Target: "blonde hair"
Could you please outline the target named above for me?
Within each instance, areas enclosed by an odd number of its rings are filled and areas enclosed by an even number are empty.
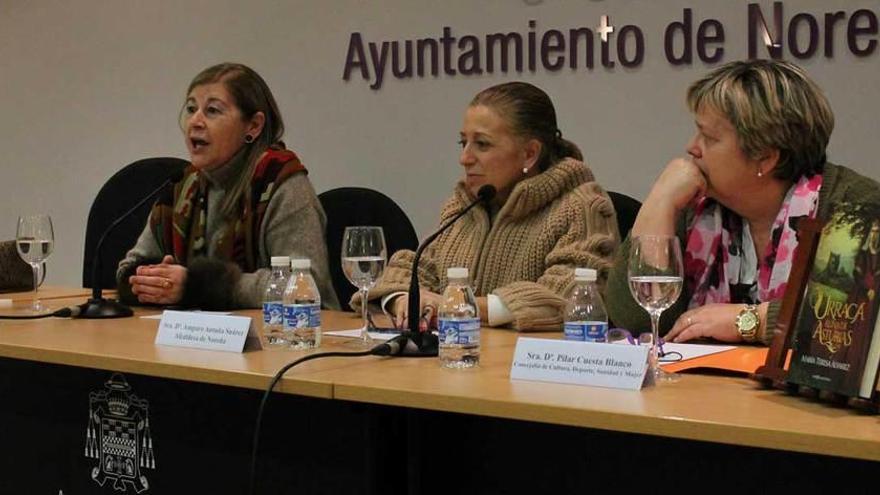
[[[834,125],[834,117],[829,102],[822,91],[801,68],[789,62],[770,60],[750,60],[725,64],[694,83],[687,89],[687,103],[691,111],[695,113],[707,107],[719,112],[727,118],[736,130],[740,147],[747,156],[756,159],[772,148],[780,151],[780,158],[773,172],[777,179],[795,181],[802,176],[811,176],[822,171],[826,158],[826,150]]]

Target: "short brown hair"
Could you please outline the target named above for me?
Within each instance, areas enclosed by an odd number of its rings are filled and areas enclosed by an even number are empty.
[[[243,174],[227,194],[221,209],[225,213],[232,213],[241,195],[250,182],[256,162],[269,147],[277,144],[283,146],[284,123],[280,111],[272,93],[264,79],[254,70],[242,64],[226,62],[203,69],[191,82],[186,92],[187,97],[196,86],[221,82],[230,94],[242,115],[242,120],[249,120],[258,112],[262,112],[266,119],[260,135],[255,137],[253,142],[243,144],[247,148],[244,152],[247,165]]]
[[[779,161],[773,172],[775,177],[784,180],[796,181],[802,176],[811,176],[822,171],[826,158],[826,150],[834,125],[834,117],[829,103],[822,91],[801,68],[789,62],[770,60],[731,61],[692,84],[687,90],[687,102],[691,112],[696,112],[707,106],[723,114],[736,130],[740,148],[751,158],[757,158],[770,149],[778,149],[780,153]]]

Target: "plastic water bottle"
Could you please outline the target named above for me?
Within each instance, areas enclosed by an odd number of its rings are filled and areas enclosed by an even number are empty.
[[[439,355],[441,366],[449,368],[469,368],[479,364],[480,348],[480,329],[481,325],[479,311],[473,291],[469,283],[469,273],[467,268],[449,268],[447,272],[448,284],[444,292],[438,312],[439,340]]]
[[[608,325],[607,313],[595,282],[597,278],[597,270],[585,268],[576,268],[575,273],[575,285],[570,295],[564,320],[564,335],[566,340],[594,342],[605,342]]]
[[[290,261],[292,272],[283,298],[284,318],[284,333],[293,349],[307,349],[319,347],[321,342],[321,316],[320,312],[321,300],[319,292],[310,271],[311,264],[309,259],[294,259]]]
[[[284,293],[289,280],[289,256],[272,256],[271,261],[271,274],[267,282],[262,299],[263,319],[263,344],[269,348],[286,346],[289,344],[283,333],[283,303]]]

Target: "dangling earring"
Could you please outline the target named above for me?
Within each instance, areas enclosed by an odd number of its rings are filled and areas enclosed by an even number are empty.
[[[253,143],[254,139],[255,139],[254,136],[250,135],[251,134],[246,134],[244,138],[245,143],[249,143],[247,144]]]

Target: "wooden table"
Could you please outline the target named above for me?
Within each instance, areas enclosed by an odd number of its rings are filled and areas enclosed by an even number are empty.
[[[143,318],[160,314],[158,309],[136,308],[134,317],[108,320],[90,319],[49,319],[20,322],[0,321],[0,356],[48,363],[99,369],[220,385],[264,390],[275,372],[288,362],[302,355],[319,351],[270,350],[259,352],[234,353],[170,347],[154,345],[159,320]],[[328,399],[333,398],[333,385],[327,379],[312,376],[315,371],[331,370],[355,366],[354,362],[335,359],[308,361],[284,378],[276,388],[279,392]],[[353,314],[326,312],[324,317],[331,327],[354,327],[358,322]],[[327,346],[319,350],[354,350],[344,344],[344,339],[331,339]],[[59,298],[52,301],[53,306],[61,307],[82,302],[79,298]],[[259,318],[258,311],[244,311],[239,314]]]
[[[847,409],[837,408],[768,390],[761,390],[748,379],[684,374],[679,382],[632,391],[510,380],[509,375],[513,350],[517,335],[507,331],[488,329],[484,331],[484,349],[479,370],[449,370],[440,368],[434,360],[397,359],[384,363],[362,363],[356,367],[316,373],[313,377],[333,381],[334,398],[338,399],[581,427],[739,445],[880,461],[880,420],[875,416],[864,416]]]
[[[37,294],[40,300],[48,300],[78,298],[88,298],[91,294],[91,289],[60,286],[43,285],[38,289]],[[29,303],[33,300],[35,292],[29,290],[20,292],[0,293],[0,299],[11,299],[15,304],[22,303]]]
[[[471,370],[444,370],[432,359],[377,358],[312,360],[287,372],[269,406],[274,415],[266,418],[263,431],[270,459],[289,459],[276,422],[293,421],[298,412],[308,417],[313,430],[304,442],[323,444],[329,438],[353,447],[325,453],[329,460],[310,470],[327,468],[320,485],[300,485],[305,491],[326,491],[335,478],[333,460],[355,463],[411,456],[410,470],[433,470],[446,454],[464,460],[458,447],[427,449],[427,445],[442,443],[449,432],[425,425],[447,425],[451,431],[467,431],[489,470],[492,456],[501,459],[499,469],[516,463],[517,437],[560,444],[569,438],[607,450],[619,449],[618,459],[671,455],[673,461],[691,455],[710,468],[730,457],[754,456],[753,465],[792,463],[792,471],[806,466],[816,476],[814,465],[864,469],[880,459],[880,420],[760,388],[745,379],[685,374],[679,382],[637,392],[509,380],[509,369],[517,334],[504,330],[483,330],[481,367]],[[54,390],[78,387],[80,396],[99,389],[111,371],[126,374],[134,392],[150,398],[154,417],[164,409],[179,415],[182,403],[218,430],[229,428],[222,436],[235,447],[213,446],[224,453],[224,463],[246,461],[255,401],[279,367],[305,353],[297,351],[260,351],[240,354],[154,346],[157,321],[137,317],[117,320],[43,320],[0,324],[0,358],[7,368],[5,384],[2,424],[14,423],[46,406],[38,397],[32,406],[10,407],[10,396],[28,391],[27,380],[34,375],[38,386]],[[66,423],[58,432],[81,453],[85,414],[82,402],[77,412],[48,421]],[[353,491],[432,492],[434,485],[411,477],[407,483],[384,484],[383,480],[370,479]],[[327,311],[323,314],[324,329],[355,328],[360,321],[352,314]],[[57,493],[60,485],[98,489],[95,483],[74,472],[47,488]],[[182,426],[161,422],[164,429],[184,438],[200,423],[196,416]],[[204,450],[165,435],[163,459],[173,458],[167,445],[189,452]],[[352,350],[345,339],[325,337],[324,350]],[[614,462],[596,463],[586,457],[572,462],[582,470],[598,465],[607,470]],[[201,412],[211,400],[237,419],[226,425],[223,411]],[[350,478],[340,477],[339,486],[348,487],[370,475],[360,472]],[[386,430],[405,445],[402,451],[381,436]],[[166,404],[162,402],[167,390],[180,394]],[[73,384],[63,380],[79,372],[84,378]],[[585,450],[577,445],[556,461]],[[63,305],[82,301],[62,298],[52,302]],[[137,309],[137,316],[157,313],[153,310]],[[546,471],[562,478],[570,471]],[[226,483],[240,483],[241,464],[236,478]],[[8,472],[0,472],[0,480],[10,479]],[[469,481],[480,482],[480,470]],[[519,480],[508,472],[504,480]],[[502,452],[486,450],[497,444]],[[537,475],[523,475],[523,483]],[[3,468],[20,470],[20,464]],[[629,447],[619,447],[622,438]]]
[[[139,318],[157,314],[159,310],[138,308],[133,318],[104,320],[50,319],[23,321],[0,321],[0,447],[7,453],[0,457],[0,493],[118,493],[109,481],[102,485],[89,478],[98,461],[87,456],[93,396],[107,391],[125,396],[114,399],[117,404],[129,401],[129,412],[139,403],[146,404],[142,416],[149,416],[150,443],[155,445],[156,469],[140,468],[153,493],[242,493],[246,485],[252,432],[258,402],[272,375],[284,364],[306,353],[297,351],[279,350],[241,353],[216,352],[153,345],[159,320]],[[261,457],[266,465],[302,466],[313,474],[304,480],[294,469],[262,481],[267,491],[337,492],[372,484],[370,472],[362,463],[367,448],[370,419],[361,424],[364,407],[332,402],[332,383],[320,377],[304,378],[320,371],[331,371],[355,365],[355,361],[331,359],[306,362],[280,384],[265,417]],[[328,440],[331,445],[361,446],[350,450],[316,453],[307,448],[289,450],[300,441],[309,445]],[[326,315],[327,322],[354,328],[359,320],[353,314]],[[83,302],[80,297],[52,300],[59,307]],[[143,488],[134,479],[120,485],[132,494]],[[324,423],[353,426],[324,431]],[[299,431],[293,430],[294,421],[303,424]],[[111,383],[123,392],[110,390]],[[243,313],[255,317],[256,310]]]

